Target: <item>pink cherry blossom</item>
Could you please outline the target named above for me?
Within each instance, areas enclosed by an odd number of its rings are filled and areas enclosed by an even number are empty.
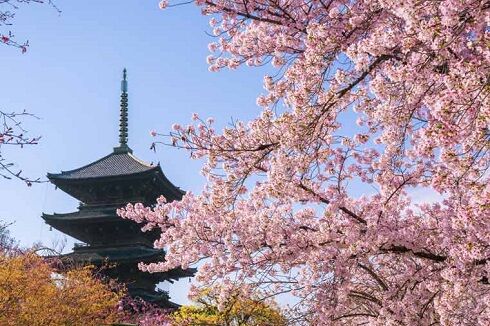
[[[166,261],[142,266],[145,271],[158,272],[202,262],[196,280],[208,286],[217,281],[232,287],[243,287],[266,298],[288,293],[296,297],[297,305],[289,306],[288,315],[298,324],[333,325],[486,325],[490,324],[490,159],[489,155],[490,95],[489,7],[487,2],[466,0],[428,1],[365,0],[352,2],[287,0],[283,1],[196,1],[204,13],[217,18],[213,24],[221,51],[209,69],[213,71],[230,68],[229,60],[252,67],[270,63],[277,72],[264,79],[265,94],[257,94],[262,113],[252,121],[238,121],[222,130],[215,130],[211,122],[197,121],[194,128],[175,128],[171,135],[175,145],[189,149],[192,158],[206,161],[201,170],[207,181],[200,194],[186,193],[180,202],[159,203],[153,208],[129,205],[119,214],[162,232],[154,246],[167,250]]]
[[[161,0],[159,3],[159,7],[160,9],[164,9],[168,7],[168,0]]]
[[[176,131],[182,130],[182,126],[179,124],[173,124],[172,127],[173,130]]]

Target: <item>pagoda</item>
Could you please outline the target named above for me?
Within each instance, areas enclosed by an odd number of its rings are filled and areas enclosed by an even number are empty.
[[[146,206],[154,205],[158,196],[163,195],[168,202],[181,199],[184,193],[167,179],[160,166],[146,163],[134,156],[128,144],[128,99],[126,69],[124,69],[121,85],[120,120],[119,146],[115,147],[110,154],[80,168],[55,174],[48,173],[47,177],[55,186],[80,201],[77,212],[61,214],[43,214],[42,217],[48,225],[82,242],[74,245],[73,252],[59,256],[64,265],[71,266],[93,265],[100,268],[102,274],[125,284],[130,296],[139,298],[166,308],[174,308],[179,306],[169,300],[167,292],[156,289],[156,284],[166,281],[172,283],[180,278],[193,276],[195,269],[174,269],[167,272],[149,273],[140,271],[137,265],[141,262],[148,263],[164,261],[165,251],[153,248],[153,242],[160,236],[158,231],[142,232],[139,225],[132,221],[120,218],[116,213],[117,209],[123,207],[128,203],[142,203]]]

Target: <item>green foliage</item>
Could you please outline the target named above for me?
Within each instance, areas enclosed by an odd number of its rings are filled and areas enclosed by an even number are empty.
[[[183,306],[172,315],[173,325],[182,326],[200,325],[207,326],[240,326],[244,325],[257,326],[282,326],[286,325],[286,320],[274,303],[267,303],[247,297],[237,291],[233,293],[223,302],[219,305],[217,292],[209,289],[204,289],[196,300],[196,305],[187,306]]]

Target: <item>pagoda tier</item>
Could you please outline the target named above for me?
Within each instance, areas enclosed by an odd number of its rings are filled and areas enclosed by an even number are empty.
[[[127,92],[126,71],[121,86],[121,99],[120,144],[110,154],[80,168],[55,174],[48,173],[47,178],[57,187],[80,201],[78,211],[64,214],[43,214],[42,217],[50,226],[85,243],[75,246],[72,253],[58,256],[67,268],[73,266],[94,265],[98,267],[103,275],[126,284],[130,295],[170,308],[177,306],[170,301],[167,292],[156,290],[156,284],[165,281],[172,282],[183,277],[189,277],[196,273],[194,269],[175,269],[162,273],[153,273],[143,272],[138,269],[138,262],[155,263],[165,261],[165,251],[153,248],[153,243],[160,236],[158,231],[143,232],[140,225],[133,221],[123,219],[116,215],[116,210],[130,203],[141,203],[152,206],[162,194],[168,202],[181,199],[184,192],[170,182],[163,173],[160,165],[149,164],[136,158],[127,144]]]
[[[96,266],[98,270],[104,275],[121,283],[126,285],[129,293],[134,297],[139,297],[147,301],[170,308],[178,307],[170,301],[167,293],[163,291],[159,291],[155,289],[155,284],[166,281],[171,283],[183,277],[192,277],[196,270],[191,268],[185,270],[178,268],[165,272],[153,273],[149,273],[139,270],[138,266],[139,262],[148,263],[165,260],[165,255],[164,251],[156,249],[143,245],[101,246],[85,245],[77,244],[72,253],[59,256],[64,268],[70,268],[88,265]]]
[[[102,210],[85,209],[83,205],[78,212],[62,214],[43,214],[42,217],[46,223],[64,233],[85,243],[89,243],[93,245],[113,244],[116,245],[130,243],[137,243],[152,246],[154,241],[159,237],[157,230],[145,232],[140,231],[141,226],[131,221],[121,219],[116,213],[116,209],[121,206],[111,207],[107,207]]]
[[[94,162],[77,169],[62,172],[58,174],[48,174],[48,179],[59,188],[82,202],[86,206],[105,206],[124,205],[129,202],[141,202],[145,204],[154,204],[156,194],[164,196],[169,201],[180,200],[184,192],[172,184],[162,172],[160,165],[152,165],[144,162],[133,156],[129,147],[126,152],[117,147],[114,152]]]

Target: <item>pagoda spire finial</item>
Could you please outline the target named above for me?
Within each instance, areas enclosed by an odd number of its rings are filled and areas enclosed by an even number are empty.
[[[119,133],[119,147],[115,147],[115,151],[120,152],[133,152],[127,145],[128,141],[128,96],[127,89],[128,91],[127,75],[127,71],[125,67],[123,70],[123,78],[121,82],[120,116]]]

